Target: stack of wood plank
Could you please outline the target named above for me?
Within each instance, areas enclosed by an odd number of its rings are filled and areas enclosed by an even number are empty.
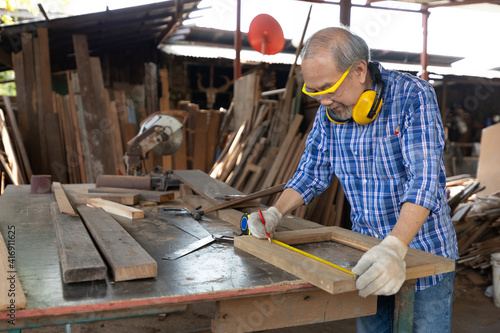
[[[482,197],[480,191],[485,188],[480,186],[480,182],[467,175],[459,175],[447,180],[447,184],[448,190],[456,189],[455,194],[451,195],[448,201],[452,210],[451,216],[457,236],[460,259],[458,260],[459,270],[470,269],[475,272],[466,270],[466,275],[474,284],[479,285],[492,284],[489,280],[492,277],[487,273],[491,265],[491,253],[500,252],[500,192],[493,193]]]
[[[128,118],[127,101],[124,93],[105,89],[99,57],[89,57],[87,39],[85,35],[74,35],[73,40],[77,69],[63,73],[67,81],[68,94],[64,96],[52,92],[52,76],[50,64],[48,32],[46,28],[38,28],[36,37],[28,33],[22,33],[22,50],[12,54],[17,94],[17,104],[19,131],[19,137],[14,129],[14,124],[10,123],[17,145],[26,147],[26,158],[23,157],[24,183],[29,182],[30,174],[51,174],[54,180],[64,183],[73,182],[92,182],[101,173],[116,173],[117,168],[124,169],[122,160],[126,141],[135,135],[136,127]]]

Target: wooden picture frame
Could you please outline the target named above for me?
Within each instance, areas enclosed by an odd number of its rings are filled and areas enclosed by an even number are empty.
[[[282,269],[332,294],[342,293],[356,290],[354,277],[347,273],[275,244],[271,244],[265,239],[258,239],[252,236],[235,237],[234,246]],[[330,241],[342,244],[364,251],[368,250],[382,241],[382,240],[339,227],[329,227],[279,232],[275,233],[274,238],[286,244],[291,245]],[[453,271],[455,267],[455,261],[453,260],[418,250],[410,248],[405,258],[406,266],[406,281],[422,277]]]

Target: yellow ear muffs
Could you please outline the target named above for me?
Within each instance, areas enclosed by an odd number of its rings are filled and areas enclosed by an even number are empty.
[[[372,79],[376,85],[376,90],[365,90],[360,97],[353,109],[352,119],[357,123],[362,125],[367,124],[375,120],[381,108],[383,101],[382,97],[385,89],[385,83],[382,78],[379,67],[370,61],[368,68],[372,76]],[[345,123],[350,120],[341,121],[337,119],[334,114],[325,107],[326,112],[328,119],[334,123],[339,124]]]
[[[367,124],[373,121],[377,116],[381,108],[382,104],[382,98],[379,98],[379,100],[376,100],[377,92],[374,90],[367,90],[363,92],[358,101],[354,107],[352,117],[355,122],[362,125]],[[375,109],[372,112],[372,107]]]

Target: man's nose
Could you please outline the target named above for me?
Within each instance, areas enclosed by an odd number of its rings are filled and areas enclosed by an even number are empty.
[[[321,99],[320,102],[320,104],[324,106],[328,106],[332,104],[333,104],[334,101],[331,99]]]

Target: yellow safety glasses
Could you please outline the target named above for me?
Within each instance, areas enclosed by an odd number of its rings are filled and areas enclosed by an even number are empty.
[[[325,90],[317,92],[313,92],[311,91],[307,88],[305,82],[302,89],[303,93],[313,98],[318,100],[327,99],[334,99],[341,95],[343,91],[343,86],[341,86],[341,85],[348,74],[352,66],[346,70],[338,81],[331,87]]]

